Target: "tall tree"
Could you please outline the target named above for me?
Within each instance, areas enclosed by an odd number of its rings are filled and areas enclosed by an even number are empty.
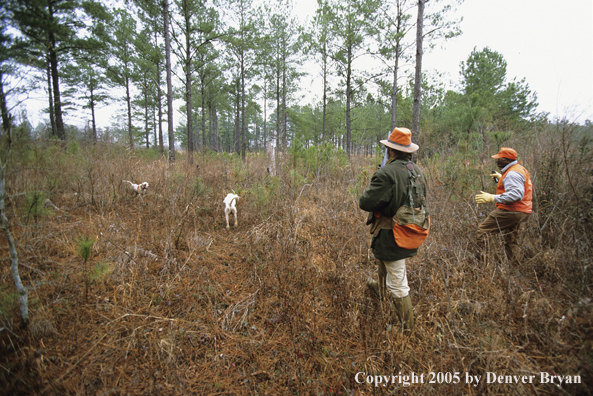
[[[506,122],[514,122],[531,117],[537,106],[537,96],[531,92],[524,80],[507,82],[506,78],[507,62],[501,54],[487,47],[480,51],[475,48],[466,61],[461,63],[461,71],[463,94],[465,95],[471,122],[467,126],[468,131],[473,127],[475,122],[487,124]]]
[[[146,40],[153,37],[152,25],[145,25],[144,29],[139,34],[134,42],[137,56],[137,60],[134,69],[134,75],[137,76],[137,80],[139,91],[134,101],[134,106],[139,109],[135,113],[136,116],[144,121],[144,137],[146,148],[150,148],[150,143],[151,125],[156,132],[156,113],[159,102],[160,84],[159,69],[159,63],[162,59],[159,49],[152,40]],[[157,145],[159,141],[157,134],[155,132],[154,144]]]
[[[260,13],[253,8],[253,0],[238,0],[232,4],[234,15],[233,25],[229,31],[228,40],[229,48],[236,62],[237,67],[236,74],[236,121],[237,125],[235,129],[238,133],[240,152],[242,159],[245,160],[247,143],[246,138],[246,117],[245,113],[248,78],[248,74],[255,62],[255,44],[257,41],[257,35],[256,22],[259,18]]]
[[[195,59],[194,66],[197,70],[197,76],[199,87],[200,106],[202,110],[201,119],[202,142],[201,144],[203,148],[206,148],[208,143],[212,146],[212,136],[207,140],[206,125],[206,120],[211,118],[207,114],[208,107],[210,106],[210,110],[214,110],[216,99],[216,91],[212,89],[212,84],[216,84],[222,73],[219,65],[215,60],[220,57],[220,53],[211,42],[204,42],[198,47]],[[216,88],[220,88],[219,84]]]
[[[321,134],[323,140],[326,136],[327,106],[329,87],[328,77],[330,73],[331,55],[330,49],[331,47],[330,23],[332,14],[327,0],[317,0],[318,7],[313,22],[312,31],[309,36],[309,42],[313,53],[318,54],[321,65],[322,89],[322,121]]]
[[[175,163],[175,143],[173,119],[173,96],[172,75],[171,54],[170,31],[170,21],[169,0],[162,0],[163,12],[165,48],[165,58],[166,80],[167,87],[168,131],[169,157],[169,163]]]
[[[195,52],[194,41],[194,37],[199,28],[196,22],[199,16],[203,11],[203,4],[201,0],[175,0],[176,5],[180,15],[177,25],[179,32],[179,38],[174,25],[171,30],[171,35],[174,42],[173,52],[180,60],[180,62],[183,66],[185,94],[185,104],[187,124],[187,144],[188,160],[189,164],[193,164],[193,152],[195,148],[194,139],[195,135],[194,131],[192,110],[192,60]],[[175,18],[172,19],[175,24]]]
[[[73,62],[66,65],[62,74],[69,86],[74,87],[75,96],[83,101],[82,109],[89,109],[91,113],[92,135],[93,141],[97,142],[96,110],[99,105],[106,103],[109,97],[104,90],[111,85],[106,75],[106,71],[108,66],[108,42],[110,41],[109,30],[105,23],[111,21],[111,15],[102,8],[98,8],[100,16],[91,21],[94,40],[88,40],[87,45],[72,49],[71,52]]]
[[[420,121],[421,92],[422,80],[422,68],[423,46],[424,9],[426,0],[418,0],[418,7],[416,29],[416,53],[415,68],[414,87],[413,102],[412,125],[412,140],[414,143],[418,143],[418,137]]]
[[[418,0],[418,7],[416,27],[416,47],[415,70],[412,121],[412,141],[417,143],[420,123],[420,115],[422,95],[422,62],[424,51],[423,47],[428,41],[428,46],[432,48],[439,39],[448,39],[461,34],[459,27],[459,21],[446,18],[446,14],[453,10],[452,4],[447,3],[440,9],[438,8],[441,3],[440,0]],[[427,4],[431,6],[433,11],[427,12]],[[455,3],[460,3],[464,0],[459,0]]]
[[[285,150],[288,144],[287,127],[287,114],[288,102],[294,92],[301,74],[296,69],[301,62],[300,57],[304,37],[301,28],[295,18],[291,17],[293,7],[289,1],[278,1],[272,9],[269,24],[270,33],[267,39],[272,41],[272,59],[271,66],[274,77],[274,84],[276,99],[276,114],[277,146]]]
[[[151,101],[156,109],[153,115],[154,120],[153,123],[155,138],[155,145],[158,142],[160,154],[164,156],[163,127],[163,110],[162,99],[163,95],[162,86],[162,72],[165,68],[165,59],[163,42],[164,38],[164,24],[162,8],[160,3],[149,0],[132,0],[139,9],[138,17],[145,28],[146,33],[141,35],[140,41],[142,45],[138,44],[136,46],[139,51],[139,57],[146,63],[143,69],[147,71],[150,75],[151,85],[155,89],[152,93],[155,99]]]
[[[346,107],[346,152],[350,155],[351,143],[351,108],[355,92],[355,60],[368,52],[365,42],[366,39],[372,36],[376,28],[374,21],[378,4],[377,0],[343,0],[335,2],[332,6],[334,14],[333,19],[332,32],[337,39],[336,43],[337,47],[333,53],[334,58],[337,63],[339,74],[344,78]]]
[[[127,107],[127,121],[128,143],[130,148],[134,149],[134,132],[132,120],[132,95],[131,91],[133,82],[137,77],[135,73],[135,67],[137,63],[136,53],[134,43],[136,35],[136,20],[124,9],[118,9],[115,12],[111,53],[113,54],[114,63],[108,69],[108,74],[114,83],[125,89],[125,95],[124,99]]]
[[[13,23],[20,31],[29,43],[29,50],[33,54],[42,49],[46,56],[51,77],[51,92],[53,96],[52,106],[55,118],[56,131],[58,136],[62,140],[66,139],[60,85],[60,67],[61,63],[70,61],[67,58],[73,48],[85,48],[96,44],[95,37],[90,30],[95,24],[88,23],[89,19],[105,17],[105,9],[101,4],[90,0],[54,0],[50,1],[32,0],[8,0],[8,6],[12,14]]]
[[[172,29],[172,37],[176,44],[174,52],[183,66],[185,94],[188,141],[188,161],[193,164],[193,152],[197,146],[197,136],[193,122],[192,82],[194,66],[198,65],[198,72],[200,76],[202,119],[203,145],[205,145],[205,100],[204,96],[205,82],[204,69],[209,61],[214,60],[208,54],[214,54],[203,47],[211,48],[208,44],[218,37],[215,28],[218,24],[218,14],[212,7],[207,7],[202,0],[175,0],[180,14],[179,22],[177,23],[178,29]],[[198,56],[198,63],[194,62]],[[181,32],[178,37],[177,31]]]
[[[412,7],[407,0],[393,0],[391,1],[385,1],[380,8],[380,15],[377,22],[378,30],[378,53],[381,59],[385,62],[388,73],[392,76],[390,89],[391,107],[391,130],[397,126],[397,99],[399,91],[399,73],[402,63],[406,62],[410,57],[408,53],[413,44],[410,40],[406,41],[406,37],[413,27],[410,11]]]
[[[83,100],[83,109],[89,109],[91,113],[91,118],[92,138],[95,143],[98,139],[96,120],[96,113],[97,107],[106,102],[111,97],[103,90],[110,85],[104,71],[102,71],[100,65],[94,62],[90,63],[85,60],[79,60],[76,64],[68,65],[66,69],[68,76],[66,79],[71,85],[79,87],[78,93],[78,98]]]

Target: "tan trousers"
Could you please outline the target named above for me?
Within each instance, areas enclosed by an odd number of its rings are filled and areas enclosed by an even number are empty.
[[[510,262],[514,264],[518,264],[522,257],[522,251],[517,241],[521,223],[528,219],[530,213],[507,211],[509,210],[494,209],[489,215],[478,227],[477,238],[478,245],[483,248],[485,244],[486,235],[490,233],[501,233],[504,239],[505,251]]]
[[[405,264],[405,259],[395,261],[379,261],[379,271],[380,287],[385,287],[386,291],[392,296],[398,298],[402,298],[408,296],[410,288],[409,289]],[[385,281],[384,286],[380,279],[384,277]]]

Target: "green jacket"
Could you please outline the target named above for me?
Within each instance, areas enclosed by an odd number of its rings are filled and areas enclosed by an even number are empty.
[[[409,186],[409,175],[406,165],[413,155],[406,153],[398,158],[392,157],[386,165],[376,171],[372,178],[369,186],[359,200],[359,208],[368,212],[380,212],[382,216],[393,217],[398,209],[407,202]],[[371,247],[376,258],[382,261],[395,261],[416,255],[418,249],[406,249],[399,247],[396,243],[391,229],[382,229],[377,236],[372,239]],[[425,195],[427,190],[425,178],[420,168],[414,164],[415,173],[419,176],[418,181],[422,184]],[[420,197],[413,197],[415,204],[420,202]]]

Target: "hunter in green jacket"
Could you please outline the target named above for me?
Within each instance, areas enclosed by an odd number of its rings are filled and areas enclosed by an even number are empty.
[[[398,210],[405,205],[419,207],[425,205],[426,191],[426,181],[420,168],[411,162],[412,153],[418,150],[418,146],[411,142],[411,132],[405,128],[395,128],[387,140],[380,140],[386,146],[389,154],[389,159],[385,165],[376,171],[371,180],[370,186],[365,190],[359,200],[359,207],[363,210],[371,213],[371,232],[373,236],[371,246],[374,256],[378,261],[379,282],[369,281],[367,285],[381,298],[390,297],[394,302],[398,319],[403,325],[403,329],[409,332],[413,330],[414,322],[405,265],[405,259],[417,254],[418,248],[404,248],[398,245],[394,237],[393,226],[393,218]],[[412,187],[410,180],[414,176],[414,187]]]
[[[381,217],[392,218],[398,209],[407,202],[409,187],[409,175],[406,166],[412,157],[412,153],[399,152],[389,159],[385,166],[381,167],[372,177],[370,185],[359,199],[359,206],[362,210],[373,213],[380,212]],[[416,256],[418,249],[403,249],[396,244],[392,229],[382,229],[372,241],[371,247],[376,258],[382,261],[394,261]],[[424,186],[426,192],[426,183],[421,169],[417,165],[412,164],[417,175],[419,175],[420,181]]]

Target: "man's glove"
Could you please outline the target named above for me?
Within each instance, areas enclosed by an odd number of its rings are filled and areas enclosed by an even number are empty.
[[[485,203],[494,202],[494,199],[495,195],[493,194],[491,194],[481,191],[481,193],[476,195],[475,197],[476,201],[477,204],[481,204]]]
[[[495,171],[493,171],[490,175],[493,181],[498,182],[498,180],[500,180],[502,176],[499,172]]]

